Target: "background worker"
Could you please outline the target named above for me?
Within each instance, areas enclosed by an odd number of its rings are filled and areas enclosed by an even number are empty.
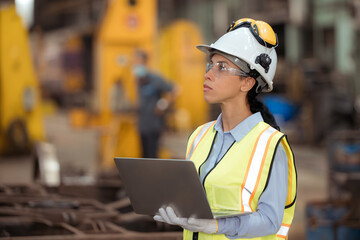
[[[164,115],[170,103],[164,98],[162,98],[165,93],[172,93],[173,89],[173,86],[158,75],[150,72],[147,67],[148,54],[141,50],[137,50],[135,54],[135,63],[133,70],[138,86],[139,105],[138,114],[138,128],[141,139],[143,158],[157,158],[158,156],[159,140],[162,132],[165,126]]]
[[[252,19],[240,19],[232,24],[226,33],[213,44],[196,46],[202,51],[208,53],[208,59],[203,90],[205,100],[211,104],[220,103],[221,113],[216,121],[210,122],[197,128],[189,138],[186,157],[194,162],[204,186],[209,203],[213,211],[222,210],[232,210],[246,212],[250,214],[217,219],[199,219],[178,217],[171,207],[160,208],[155,220],[177,225],[184,227],[184,239],[224,239],[233,238],[286,239],[294,214],[296,195],[296,172],[293,154],[287,141],[272,115],[264,104],[257,100],[257,95],[262,92],[270,92],[273,88],[273,78],[276,70],[277,56],[275,49],[278,43],[276,35],[270,25],[262,21],[256,21]]]

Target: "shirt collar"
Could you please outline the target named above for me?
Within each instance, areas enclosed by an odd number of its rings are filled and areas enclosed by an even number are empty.
[[[260,122],[264,121],[262,117],[260,112],[256,112],[238,124],[236,127],[229,131],[224,133],[229,133],[232,135],[236,142],[238,142],[252,129]],[[219,134],[223,134],[222,121],[222,115],[221,113],[218,117],[214,126],[214,128]]]

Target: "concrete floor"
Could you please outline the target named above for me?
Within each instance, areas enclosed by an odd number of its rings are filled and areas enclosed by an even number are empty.
[[[54,115],[46,116],[44,121],[48,140],[56,146],[58,158],[63,172],[69,175],[73,175],[80,174],[84,176],[90,181],[95,178],[98,164],[98,133],[92,129],[75,129],[70,126],[66,113],[61,113]],[[327,198],[327,168],[326,151],[321,148],[313,148],[308,146],[298,145],[292,145],[296,160],[298,175],[298,193],[296,210],[296,214],[289,235],[291,240],[301,240],[306,239],[306,225],[305,208],[307,202],[315,200],[323,200]],[[183,158],[189,133],[165,133],[163,137],[161,145],[172,153],[174,158]],[[12,166],[13,171],[17,172],[16,167]]]
[[[327,199],[327,180],[328,176],[326,152],[324,149],[317,148],[313,148],[306,146],[295,145],[292,146],[295,156],[298,175],[298,187],[297,204],[295,212],[295,216],[289,235],[289,239],[294,240],[301,240],[306,239],[306,224],[305,207],[308,202]]]
[[[76,128],[71,126],[70,121],[66,112],[62,112],[53,115],[49,115],[44,118],[45,129],[48,141],[56,146],[58,156],[63,174],[70,175],[80,175],[95,178],[98,162],[98,132],[94,129],[88,129],[86,128],[82,129]]]

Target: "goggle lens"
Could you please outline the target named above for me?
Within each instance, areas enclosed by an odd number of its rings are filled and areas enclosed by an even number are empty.
[[[248,77],[246,76],[250,76],[247,73],[239,69],[233,68],[231,67],[227,64],[223,62],[218,62],[214,64],[209,62],[206,65],[206,73],[210,71],[211,69],[213,70],[213,74],[217,77],[228,76],[234,75]]]

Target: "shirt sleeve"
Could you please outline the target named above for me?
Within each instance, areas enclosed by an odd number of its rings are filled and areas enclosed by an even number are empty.
[[[288,174],[287,157],[283,147],[280,143],[276,151],[268,185],[260,197],[258,204],[257,211],[248,215],[218,219],[219,228],[217,234],[225,234],[229,239],[244,238],[249,238],[260,237],[275,234],[281,226],[284,212],[284,208],[287,195],[287,180]]]
[[[163,92],[168,92],[172,91],[173,87],[173,85],[166,81],[160,76],[156,75],[153,75],[154,79],[154,82],[156,87],[158,91]]]

